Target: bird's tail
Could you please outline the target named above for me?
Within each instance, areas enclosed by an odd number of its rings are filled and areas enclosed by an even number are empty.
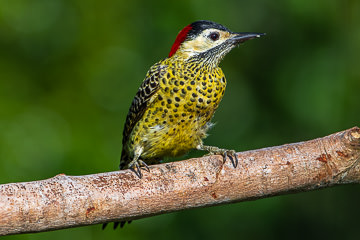
[[[127,168],[130,161],[130,158],[127,153],[123,148],[122,151],[120,159],[120,164],[119,166],[120,170],[126,169]],[[127,222],[129,224],[132,222],[130,221],[123,221],[119,222],[114,222],[113,230],[114,229],[116,229],[119,225],[121,229],[126,223]],[[105,229],[108,223],[104,223],[102,227],[103,231]]]

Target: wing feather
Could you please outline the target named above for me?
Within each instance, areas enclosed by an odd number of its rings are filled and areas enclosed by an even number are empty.
[[[120,168],[122,169],[127,166],[123,166],[125,162],[129,160],[127,155],[128,155],[124,149],[124,147],[129,139],[131,133],[137,122],[141,120],[147,107],[147,106],[151,104],[154,98],[153,97],[158,91],[160,86],[159,82],[161,78],[165,73],[167,66],[165,65],[161,65],[161,61],[151,67],[146,76],[144,80],[138,90],[131,104],[128,114],[126,118],[125,124],[123,132],[123,141],[122,139],[123,148],[121,156],[121,161]]]

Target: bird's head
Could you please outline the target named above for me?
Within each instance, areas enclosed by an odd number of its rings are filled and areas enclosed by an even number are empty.
[[[195,60],[217,66],[224,56],[233,48],[239,44],[251,39],[265,35],[264,33],[234,32],[231,31],[225,27],[217,23],[209,21],[201,20],[192,23],[181,30],[177,36],[169,54],[169,58],[171,57],[180,58],[184,60]]]

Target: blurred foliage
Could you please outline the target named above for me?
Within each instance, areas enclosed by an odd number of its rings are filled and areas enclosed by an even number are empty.
[[[157,61],[167,56],[173,41],[181,28],[195,20],[204,19],[216,21],[235,31],[248,31],[267,32],[267,37],[250,41],[231,52],[221,64],[228,80],[227,91],[214,120],[217,124],[205,143],[241,151],[311,139],[359,125],[360,115],[360,67],[360,0],[333,0],[227,1],[201,0],[165,1],[75,0],[71,1],[51,0],[17,0],[0,2],[0,183],[27,181],[48,178],[60,173],[78,175],[117,170],[119,160],[122,128],[131,101],[148,68]],[[354,239],[358,237],[358,217],[360,212],[356,207],[360,199],[359,186],[353,185],[210,208],[191,210],[139,220],[119,231],[102,231],[100,225],[44,233],[10,236],[3,239],[97,239],[101,238],[142,239],[209,239],[230,238],[253,239],[301,239],[305,238]],[[188,157],[202,154],[194,151]]]

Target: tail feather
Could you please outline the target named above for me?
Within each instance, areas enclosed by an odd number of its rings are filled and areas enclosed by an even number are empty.
[[[129,158],[130,159],[128,155],[124,149],[122,149],[122,153],[121,153],[119,169],[121,170],[126,169],[129,162],[130,162]],[[115,230],[120,224],[120,228],[123,228],[126,223],[127,222],[129,224],[132,222],[130,221],[121,221],[119,222],[114,222],[114,224],[113,229]],[[102,226],[103,231],[106,227],[107,227],[108,223],[104,223]]]
[[[122,151],[120,159],[120,164],[119,166],[120,170],[127,169],[128,167],[128,165],[131,161],[131,159],[127,152],[123,149],[122,150]],[[133,221],[121,221],[119,222],[114,222],[114,223],[113,229],[115,230],[120,224],[120,228],[123,228],[126,223],[130,224]],[[153,160],[149,160],[147,161],[151,164],[159,163],[161,161],[158,159],[151,159]],[[102,226],[103,231],[109,223],[105,223]]]
[[[113,230],[114,229],[115,231],[120,224],[120,229],[123,228],[126,223],[130,224],[132,221],[130,221],[132,220],[128,221],[114,222]],[[102,230],[103,230],[107,227],[108,223],[104,223],[102,226]]]

